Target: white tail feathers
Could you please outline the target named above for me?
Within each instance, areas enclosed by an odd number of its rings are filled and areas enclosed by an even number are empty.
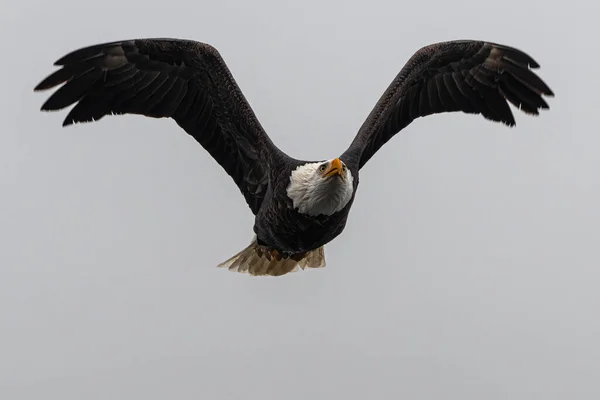
[[[266,254],[268,250],[263,246],[259,245],[255,236],[251,244],[227,260],[218,265],[219,268],[227,268],[231,271],[243,273],[248,273],[254,276],[278,276],[297,271],[300,269],[311,268],[322,268],[326,266],[324,255],[324,246],[308,252],[301,258],[295,260],[291,258],[282,258],[278,259],[274,257],[268,258]]]

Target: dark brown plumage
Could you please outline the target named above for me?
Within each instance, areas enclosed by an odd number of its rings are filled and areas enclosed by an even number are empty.
[[[528,114],[539,115],[539,109],[550,108],[541,95],[554,96],[553,91],[529,68],[539,68],[539,64],[524,52],[508,46],[482,41],[459,40],[433,44],[419,49],[408,61],[384,93],[362,126],[346,154],[360,156],[360,168],[371,158],[380,147],[415,119],[436,113],[461,111],[472,114],[482,114],[484,118],[511,126],[516,124],[507,100]]]
[[[55,63],[61,68],[41,82],[34,90],[44,90],[63,84],[42,106],[42,110],[57,110],[75,104],[62,125],[98,120],[109,114],[139,114],[156,118],[170,117],[201,144],[235,181],[255,216],[254,231],[257,237],[249,246],[221,265],[231,269],[258,275],[281,275],[299,268],[325,266],[323,246],[342,232],[358,186],[359,171],[383,144],[417,118],[436,113],[463,111],[514,127],[515,120],[508,101],[528,114],[536,115],[548,106],[542,96],[553,96],[552,90],[530,69],[540,67],[530,56],[514,48],[488,42],[466,40],[437,43],[422,48],[413,55],[384,93],[345,152],[339,158],[319,163],[297,160],[280,151],[266,134],[217,50],[207,44],[180,39],[135,39],[90,46],[68,54]],[[330,180],[317,174],[327,169],[327,177],[336,176]]]
[[[96,121],[109,114],[138,114],[156,118],[171,117],[189,134],[199,142],[236,182],[253,212],[257,213],[267,186],[267,175],[260,155],[264,145],[271,145],[270,141],[218,52],[209,45],[192,41],[172,39],[139,39],[107,43],[84,48],[70,53],[54,63],[61,68],[38,85],[34,90],[45,90],[64,83],[42,106],[42,110],[58,110],[77,103],[64,120],[63,127],[76,122]]]

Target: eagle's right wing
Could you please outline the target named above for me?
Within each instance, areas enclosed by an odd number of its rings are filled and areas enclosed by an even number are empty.
[[[261,163],[261,152],[265,149],[274,147],[217,50],[207,44],[179,39],[135,39],[101,44],[80,49],[66,55],[54,64],[62,67],[39,84],[34,90],[45,90],[64,83],[42,106],[42,110],[58,110],[77,103],[67,116],[63,124],[94,121],[110,114],[139,114],[156,118],[171,117],[189,134],[199,142],[235,181],[253,212],[257,214],[268,184],[266,167]]]

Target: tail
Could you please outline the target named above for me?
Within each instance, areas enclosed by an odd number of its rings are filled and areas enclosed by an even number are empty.
[[[243,273],[248,273],[254,276],[278,276],[297,271],[300,269],[311,268],[322,268],[326,266],[324,255],[324,246],[308,252],[301,257],[293,257],[276,259],[276,258],[266,256],[267,250],[264,246],[259,245],[255,236],[250,245],[236,254],[232,257],[218,265],[219,268],[227,268],[231,271]]]

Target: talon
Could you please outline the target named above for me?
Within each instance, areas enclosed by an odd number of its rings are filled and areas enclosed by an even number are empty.
[[[273,248],[271,256],[277,260],[277,261],[281,261],[282,257],[281,253],[278,250],[274,249]]]
[[[299,253],[293,254],[289,257],[293,260],[297,262],[301,261],[306,255],[307,253],[305,252],[303,253]]]
[[[286,259],[290,256],[286,253],[282,253],[275,249],[263,248],[265,249],[257,249],[257,254],[262,257],[264,255],[268,261],[277,260],[275,261],[280,261],[285,258]]]

